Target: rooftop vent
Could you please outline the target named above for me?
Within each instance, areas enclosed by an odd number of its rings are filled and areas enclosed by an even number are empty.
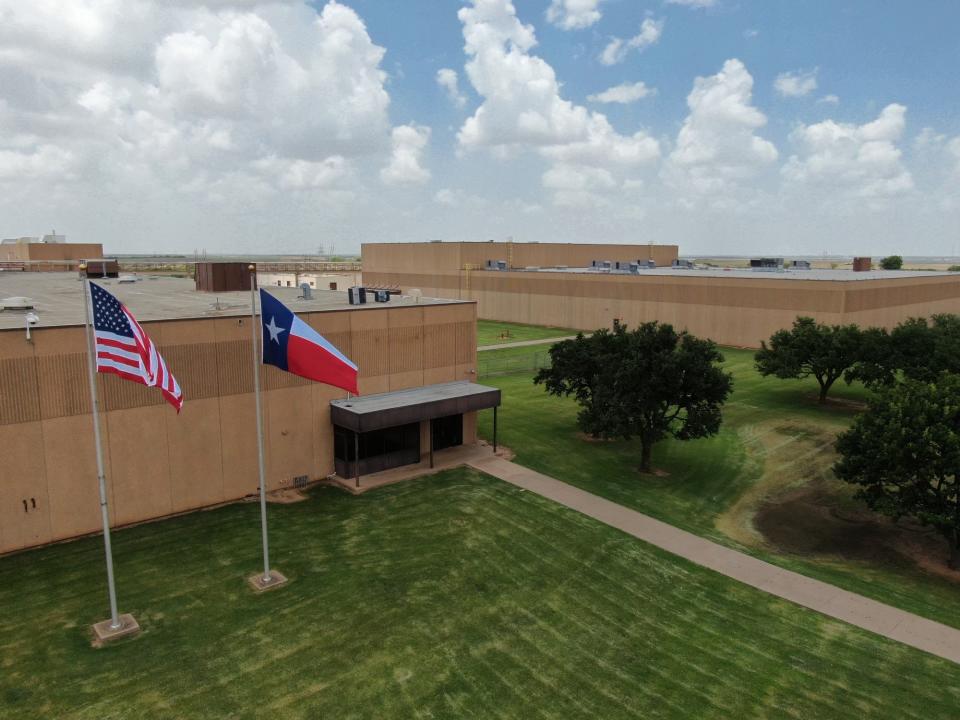
[[[695,266],[693,261],[686,259],[674,259],[672,262],[672,267],[678,269],[694,269]]]
[[[806,270],[811,270],[811,262],[806,260],[794,260],[792,263],[792,267],[795,269]]]
[[[33,310],[35,307],[35,303],[31,298],[20,296],[14,296],[0,300],[0,310]]]
[[[302,294],[299,298],[306,300],[312,300],[312,289],[309,283],[300,283],[300,289],[302,290]]]
[[[784,266],[784,258],[756,258],[750,260],[750,266],[752,270],[769,271],[782,271]]]

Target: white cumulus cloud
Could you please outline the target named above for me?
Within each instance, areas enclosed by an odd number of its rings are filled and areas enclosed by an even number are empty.
[[[601,19],[602,15],[598,8],[603,0],[553,0],[546,12],[546,17],[549,22],[565,30],[575,30],[582,29],[592,26]]]
[[[436,78],[437,84],[445,90],[451,103],[460,109],[466,105],[467,99],[461,92],[459,86],[459,77],[455,70],[448,68],[443,68],[437,71]]]
[[[648,47],[657,43],[661,39],[665,21],[647,18],[642,22],[640,32],[636,35],[627,39],[616,37],[611,39],[600,55],[600,60],[603,65],[611,66],[623,62],[632,50],[642,51]]]
[[[798,152],[791,156],[783,168],[783,176],[789,183],[830,195],[836,198],[838,194],[863,198],[881,198],[899,195],[912,190],[914,186],[912,175],[903,165],[902,152],[897,145],[903,134],[906,123],[906,107],[899,104],[891,104],[884,108],[876,119],[862,125],[827,120],[815,124],[798,126],[791,135],[791,140],[798,148]]]
[[[422,184],[428,181],[431,176],[430,172],[421,166],[422,156],[430,138],[430,129],[426,127],[410,125],[394,127],[392,134],[392,154],[389,165],[382,170],[380,174],[382,181],[389,185],[401,185]]]
[[[801,71],[780,73],[776,78],[774,83],[774,87],[777,93],[783,97],[787,97],[794,98],[807,96],[818,88],[817,77],[817,69],[810,71]]]
[[[612,103],[627,104],[632,103],[656,93],[656,90],[647,86],[643,81],[633,83],[625,83],[609,88],[602,92],[588,96],[588,100],[592,102],[603,103]]]
[[[483,101],[473,116],[465,122],[458,135],[461,147],[468,150],[483,147],[501,151],[535,150],[554,164],[543,177],[545,188],[567,192],[587,192],[615,187],[617,183],[598,183],[599,172],[627,174],[656,160],[659,156],[659,143],[641,130],[629,136],[618,133],[604,114],[592,112],[562,97],[560,84],[551,65],[529,52],[537,45],[533,28],[518,21],[513,3],[508,0],[474,0],[472,6],[461,9],[459,15],[464,26],[465,50],[469,58],[466,68],[467,74]],[[585,180],[580,183],[558,183],[557,177],[569,178],[575,175]]]
[[[207,0],[203,2],[162,2],[158,0],[78,0],[71,2],[0,0],[0,43],[4,48],[0,79],[6,88],[0,106],[0,161],[8,168],[19,167],[18,195],[43,197],[45,186],[29,184],[31,162],[38,160],[65,184],[82,173],[84,183],[72,187],[74,198],[92,191],[116,205],[143,205],[143,198],[181,203],[182,215],[199,209],[203,203],[243,197],[265,199],[273,191],[316,193],[350,189],[363,180],[356,170],[366,164],[371,175],[397,152],[389,116],[390,98],[381,64],[385,50],[373,42],[360,15],[345,4],[330,0],[317,10],[303,1]]]
[[[732,59],[725,62],[721,71],[713,76],[696,78],[687,102],[690,112],[684,122],[664,170],[664,176],[668,183],[685,194],[716,200],[731,193],[778,159],[778,151],[772,143],[755,133],[767,123],[766,116],[752,104],[753,78],[740,60]]]

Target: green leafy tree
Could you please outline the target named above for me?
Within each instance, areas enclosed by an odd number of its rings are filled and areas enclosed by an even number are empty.
[[[870,387],[892,384],[899,376],[929,382],[936,380],[942,372],[960,373],[960,316],[949,314],[939,314],[928,318],[911,318],[900,323],[890,333],[874,327],[864,331],[860,357],[856,365],[846,376],[847,380],[860,380]]]
[[[871,508],[894,518],[910,517],[939,531],[950,543],[950,568],[960,569],[960,376],[944,373],[934,383],[909,380],[883,389],[868,402],[868,409],[855,420],[853,426],[838,438],[836,446],[841,458],[833,468],[841,480],[860,486],[855,496],[864,500]]]
[[[732,388],[732,376],[721,368],[723,357],[713,342],[674,330],[671,325],[650,322],[631,330],[620,324],[612,330],[602,329],[587,337],[582,335],[553,345],[550,350],[552,366],[540,370],[534,380],[555,396],[574,396],[580,406],[578,425],[584,431],[596,437],[629,439],[637,437],[641,445],[640,471],[650,472],[652,449],[656,443],[668,437],[685,440],[710,436],[718,432],[722,420],[721,409]]]
[[[861,356],[862,332],[857,325],[831,326],[818,323],[811,317],[798,317],[791,328],[778,331],[771,336],[768,344],[764,341],[755,356],[756,369],[764,376],[772,375],[784,379],[814,377],[820,386],[819,401],[824,403],[832,385],[856,364]]]
[[[881,259],[880,264],[881,268],[885,270],[902,270],[903,260],[902,256],[896,255],[890,255],[892,256],[885,257]]]

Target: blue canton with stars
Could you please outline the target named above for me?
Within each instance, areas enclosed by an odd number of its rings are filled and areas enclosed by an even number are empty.
[[[135,337],[127,317],[124,313],[120,303],[112,294],[92,282],[90,284],[93,306],[94,326],[96,330],[108,332],[133,339]]]
[[[263,349],[263,364],[273,365],[285,371],[288,370],[287,352],[288,340],[295,315],[275,298],[261,289],[260,297]]]

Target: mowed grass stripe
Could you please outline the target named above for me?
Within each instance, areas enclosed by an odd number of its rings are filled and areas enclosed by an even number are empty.
[[[671,557],[576,513],[472,471],[460,470],[354,497],[324,488],[302,504],[270,508],[275,564],[293,579],[289,587],[257,597],[245,589],[244,578],[259,567],[257,507],[240,505],[115,533],[124,561],[120,603],[144,623],[144,636],[97,652],[89,648],[85,623],[103,615],[102,548],[97,538],[0,559],[0,664],[0,717],[300,718],[473,717],[727,718],[733,716],[951,718],[960,679],[957,667],[825,619]],[[33,568],[29,592],[42,594],[40,605],[15,582],[20,567]],[[56,580],[61,568],[76,580],[75,586]]]
[[[801,487],[809,480],[831,485],[839,497],[849,497],[850,489],[833,480],[829,470],[832,435],[847,426],[867,392],[860,386],[837,383],[830,396],[845,402],[821,406],[816,401],[816,381],[786,381],[760,376],[753,367],[752,351],[723,348],[726,368],[734,373],[734,395],[724,409],[724,426],[714,438],[685,442],[667,440],[655,446],[654,465],[669,472],[665,478],[638,474],[639,448],[637,441],[588,442],[576,428],[577,404],[571,399],[548,396],[541,386],[533,386],[531,372],[482,379],[504,391],[499,424],[500,442],[517,453],[516,462],[673,525],[749,553],[780,566],[952,626],[960,628],[960,591],[957,584],[906,559],[884,556],[879,560],[835,555],[789,554],[761,541],[759,533],[746,530],[746,536],[758,538],[746,545],[742,535],[731,538],[718,528],[717,521],[759,483],[785,476],[779,488]],[[489,440],[492,433],[492,412],[480,413],[480,433]],[[815,430],[819,436],[791,435],[795,426],[798,431]],[[946,564],[946,544],[941,557],[930,560]],[[520,349],[487,353],[516,353]]]

